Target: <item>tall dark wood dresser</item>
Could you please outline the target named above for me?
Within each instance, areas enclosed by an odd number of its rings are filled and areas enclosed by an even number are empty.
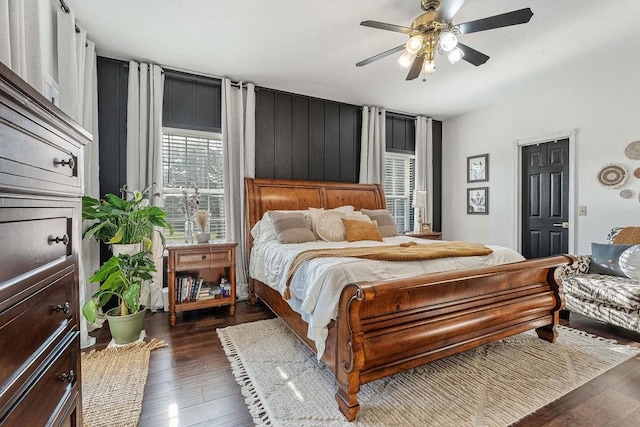
[[[81,211],[83,146],[90,141],[91,135],[72,120],[0,62],[0,426],[82,426],[80,367],[78,275],[78,252],[81,236]]]

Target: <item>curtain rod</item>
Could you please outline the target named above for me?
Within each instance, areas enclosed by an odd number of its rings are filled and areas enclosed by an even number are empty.
[[[223,78],[212,75],[204,73],[195,72],[193,71],[180,69],[172,67],[160,65],[163,69],[162,73],[166,75],[165,70],[171,72],[171,71],[193,75],[197,77],[203,77],[220,80]],[[130,66],[129,62],[125,62],[122,66],[127,70]],[[240,87],[240,84],[232,82],[230,86],[236,87]],[[243,86],[243,90],[247,88]],[[250,83],[249,81],[245,83]]]

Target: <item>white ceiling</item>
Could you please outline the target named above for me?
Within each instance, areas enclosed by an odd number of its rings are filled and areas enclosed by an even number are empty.
[[[462,42],[490,56],[487,64],[477,67],[463,61],[451,66],[445,57],[437,56],[437,72],[410,82],[405,81],[407,70],[401,68],[393,55],[363,67],[355,67],[355,63],[405,42],[407,35],[359,26],[362,20],[374,20],[407,26],[421,13],[420,0],[226,0],[66,0],[79,23],[87,29],[89,38],[95,41],[100,55],[116,58],[153,62],[168,67],[252,82],[260,86],[354,104],[382,106],[390,110],[429,115],[438,119],[445,119],[567,81],[574,72],[584,72],[585,67],[597,67],[601,61],[615,61],[621,55],[640,55],[640,0],[467,0],[453,19],[453,23],[462,23],[530,6],[535,16],[526,24],[459,36]]]

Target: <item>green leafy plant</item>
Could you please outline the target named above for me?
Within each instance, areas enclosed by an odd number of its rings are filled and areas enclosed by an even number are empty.
[[[82,202],[82,214],[83,220],[93,221],[84,231],[83,238],[95,238],[108,244],[129,244],[143,242],[145,249],[151,248],[151,237],[155,227],[167,228],[173,234],[173,227],[166,220],[166,212],[157,206],[151,206],[148,196],[150,186],[142,191],[128,191],[125,186],[120,189],[121,197],[109,193],[101,200],[84,196]],[[164,235],[160,230],[159,232],[163,245],[166,243]]]
[[[98,269],[88,280],[92,283],[101,283],[100,289],[82,306],[82,313],[90,323],[94,322],[98,312],[113,296],[117,296],[121,316],[137,313],[140,309],[140,289],[142,280],[152,280],[152,273],[156,271],[155,265],[151,257],[151,251],[144,251],[133,255],[121,254],[113,256]]]

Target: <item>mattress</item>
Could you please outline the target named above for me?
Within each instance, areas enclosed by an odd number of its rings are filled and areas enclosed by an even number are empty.
[[[403,262],[391,261],[379,261],[354,258],[323,258],[313,259],[302,264],[291,280],[290,287],[291,297],[287,302],[309,325],[307,335],[316,345],[318,360],[323,356],[329,323],[336,318],[341,289],[348,283],[394,279],[450,270],[455,270],[517,262],[525,259],[514,250],[499,246],[486,245],[494,252],[484,256],[442,258],[433,260]],[[286,288],[287,272],[296,255],[303,251],[312,249],[393,245],[413,241],[419,244],[435,244],[439,242],[402,236],[385,238],[382,242],[365,241],[351,242],[331,242],[317,241],[294,244],[282,244],[275,240],[264,241],[255,243],[252,249],[250,260],[250,276],[264,283],[283,294]]]

